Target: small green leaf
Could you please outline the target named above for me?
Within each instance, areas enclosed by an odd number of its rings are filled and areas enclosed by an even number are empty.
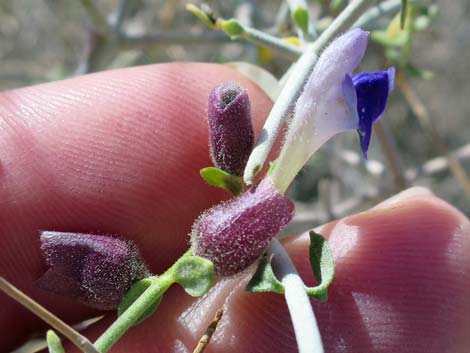
[[[244,33],[245,29],[243,27],[240,23],[240,22],[235,19],[230,19],[228,20],[222,20],[219,25],[222,30],[233,39],[235,39],[239,36]]]
[[[248,284],[246,288],[247,292],[269,292],[284,293],[284,287],[282,283],[275,277],[271,264],[271,258],[268,259],[266,255],[264,255],[259,264],[256,272]]]
[[[401,0],[401,4],[400,21],[400,28],[403,29],[404,29],[405,24],[407,15],[408,0]]]
[[[310,230],[310,242],[309,253],[311,266],[315,277],[319,285],[315,287],[307,288],[307,294],[312,297],[319,300],[327,300],[327,290],[333,279],[335,270],[334,269],[334,262],[331,250],[327,242],[324,237]]]
[[[229,191],[235,196],[239,195],[243,190],[243,179],[240,177],[232,175],[218,168],[214,167],[207,167],[200,170],[200,174],[203,179],[209,184]]]
[[[65,353],[59,337],[53,330],[48,330],[47,333],[46,337],[49,353]]]
[[[309,25],[309,14],[307,9],[301,6],[298,6],[291,14],[293,20],[303,33],[308,33]]]
[[[175,282],[181,285],[190,296],[197,297],[202,296],[211,288],[214,276],[214,267],[211,261],[201,257],[191,255],[187,254],[179,259],[172,268],[172,274],[175,278]]]
[[[154,281],[150,276],[149,278],[145,278],[133,284],[130,289],[126,292],[118,308],[118,316],[120,316],[133,304]],[[151,315],[156,310],[159,305],[161,301],[162,297],[159,297],[139,318],[134,324],[135,325],[139,324]]]

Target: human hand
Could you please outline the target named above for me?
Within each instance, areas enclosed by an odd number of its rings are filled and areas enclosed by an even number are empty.
[[[47,269],[39,249],[38,229],[121,235],[135,240],[151,270],[159,274],[186,250],[190,226],[200,212],[227,196],[223,192],[206,185],[199,176],[199,169],[209,165],[206,107],[209,91],[216,84],[230,79],[238,81],[247,87],[251,98],[256,131],[260,130],[271,104],[256,85],[226,67],[203,64],[168,64],[112,71],[0,94],[0,179],[0,274],[70,324],[100,314],[68,299],[44,292],[34,286],[34,281]],[[314,304],[326,352],[467,352],[470,341],[466,332],[470,329],[470,261],[467,255],[470,249],[470,225],[467,218],[444,202],[431,195],[414,191],[399,195],[372,210],[323,226],[322,234],[329,238],[336,259],[336,277],[329,290],[329,302]],[[113,348],[112,352],[191,352],[218,308],[225,304],[224,315],[206,352],[296,352],[296,343],[285,303],[280,295],[245,293],[247,277],[220,281],[204,299],[193,299],[177,286],[169,290],[155,314],[142,324],[130,330]],[[8,351],[45,325],[0,292],[0,351]],[[290,239],[286,245],[307,284],[312,278],[307,252],[308,237]],[[113,321],[115,314],[111,313],[83,333],[93,341]]]

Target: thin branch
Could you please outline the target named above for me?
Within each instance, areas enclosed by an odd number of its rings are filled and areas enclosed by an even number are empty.
[[[48,324],[66,337],[84,353],[99,353],[98,351],[88,339],[76,331],[49,311],[19,290],[1,276],[0,279],[0,290],[25,307]]]
[[[284,296],[288,306],[296,337],[299,353],[323,353],[324,351],[319,330],[310,300],[305,290],[305,286],[296,269],[285,249],[275,237],[268,248],[268,255],[274,255],[272,260],[276,275],[284,286],[285,290]]]
[[[124,21],[126,17],[129,7],[129,0],[119,0],[118,4],[117,5],[113,14],[113,22],[112,26],[114,31],[118,33],[121,31],[121,28]]]
[[[91,0],[80,0],[81,4],[87,13],[89,19],[92,25],[94,30],[102,35],[106,36],[110,35],[111,30],[105,18],[99,11],[96,7],[95,2]]]
[[[335,150],[335,155],[342,161],[354,167],[356,167],[363,163],[365,164],[365,170],[370,174],[377,177],[384,175],[386,168],[380,161],[370,159],[363,161],[363,160],[359,153],[348,149],[341,149],[339,150]],[[418,167],[414,168],[414,167],[406,169],[405,174],[408,183],[412,183],[421,176],[429,176],[444,171],[449,168],[448,158],[441,156],[439,156],[428,160]],[[460,161],[470,159],[470,142],[451,152],[452,157]]]
[[[200,339],[196,347],[193,352],[194,353],[202,353],[205,349],[209,343],[212,336],[216,329],[219,322],[222,317],[223,313],[223,309],[219,309],[216,313],[214,318],[210,325],[208,327],[206,331]]]
[[[399,12],[401,8],[401,0],[388,0],[379,3],[374,7],[365,12],[356,22],[352,27],[359,27],[365,29],[373,29],[376,22],[381,19],[389,15],[395,14]],[[414,4],[425,3],[427,0],[410,0],[409,3]]]
[[[401,72],[397,72],[396,79],[397,86],[398,86],[414,114],[422,127],[429,135],[441,154],[445,155],[448,160],[448,164],[451,171],[464,191],[466,195],[470,197],[470,180],[465,170],[459,161],[452,156],[446,143],[432,123],[430,115],[426,107],[409,83],[406,77]]]
[[[239,36],[242,38],[254,44],[267,47],[272,49],[276,51],[281,54],[285,55],[287,58],[294,59],[298,58],[303,52],[302,48],[288,43],[281,39],[275,36],[273,36],[263,31],[254,28],[248,27],[244,27],[244,32]]]
[[[379,4],[365,12],[354,24],[353,27],[356,27],[366,29],[370,29],[376,22],[378,20],[388,15],[398,13],[401,7],[401,0],[390,0],[384,1],[379,3]]]
[[[379,120],[374,126],[374,131],[377,137],[384,156],[393,177],[395,193],[407,187],[408,183],[405,176],[403,161],[397,148],[395,140],[393,136],[384,124],[382,120]]]
[[[406,177],[411,181],[415,180],[421,176],[427,176],[435,174],[443,171],[450,168],[449,157],[436,157],[425,162],[424,164],[417,168],[411,168],[406,171]],[[456,150],[451,152],[452,159],[456,160],[460,162],[467,159],[470,160],[470,143],[461,147]]]
[[[153,45],[183,44],[189,45],[196,44],[212,43],[216,42],[225,43],[231,41],[229,37],[223,33],[210,31],[200,34],[167,32],[159,33],[150,33],[138,35],[125,34],[123,33],[120,38],[120,44],[121,48],[134,48],[145,47]]]

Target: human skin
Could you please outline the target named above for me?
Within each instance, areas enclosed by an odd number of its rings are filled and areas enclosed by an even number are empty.
[[[100,313],[67,299],[44,292],[34,286],[34,281],[47,269],[39,250],[39,229],[116,234],[132,239],[137,243],[152,272],[161,273],[186,249],[192,222],[203,210],[228,196],[223,192],[205,184],[199,176],[199,169],[210,165],[206,114],[207,98],[211,88],[222,81],[235,80],[247,87],[251,98],[255,129],[258,134],[272,104],[257,86],[225,66],[186,63],[147,66],[107,72],[0,93],[0,274],[70,324]],[[328,302],[313,304],[327,352],[457,352],[468,352],[470,323],[470,229],[469,220],[453,207],[422,189],[413,189],[368,211],[323,226],[320,231],[329,238],[336,260],[336,276],[330,289]],[[206,352],[296,352],[296,344],[286,306],[281,295],[274,294],[251,294],[244,292],[247,275],[218,283],[205,299],[193,299],[176,286],[168,291],[155,315],[131,330],[113,348],[112,352],[190,352],[218,308],[224,306],[225,313]],[[7,352],[46,326],[9,298],[0,292],[0,352]],[[307,254],[308,238],[304,235],[287,241],[287,248],[307,283],[312,281]],[[112,313],[83,333],[94,340],[112,321],[116,314]],[[68,353],[75,349],[67,345]]]

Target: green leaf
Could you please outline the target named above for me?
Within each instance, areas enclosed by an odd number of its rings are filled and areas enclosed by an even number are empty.
[[[284,293],[284,287],[282,283],[275,277],[271,264],[271,259],[264,255],[259,264],[256,272],[248,284],[246,288],[247,292],[269,292]]]
[[[222,20],[219,25],[222,30],[233,39],[235,39],[244,33],[245,29],[243,27],[240,23],[240,22],[235,19],[231,19],[227,20]]]
[[[118,308],[118,316],[120,316],[133,304],[154,281],[155,280],[150,277],[141,280],[133,284],[129,290],[125,294]],[[139,318],[133,325],[136,325],[140,323],[150,316],[156,310],[159,305],[161,301],[162,297],[159,297]]]
[[[211,261],[198,256],[189,255],[189,251],[185,256],[181,257],[172,267],[172,274],[174,277],[176,282],[182,286],[188,294],[194,297],[198,297],[203,295],[211,288],[214,276],[214,267]]]
[[[408,1],[406,0],[401,0],[401,4],[400,21],[400,28],[403,29],[404,29],[407,13]]]
[[[200,174],[203,179],[209,184],[229,191],[235,196],[239,195],[243,190],[243,181],[241,177],[235,176],[220,169],[215,167],[207,167],[200,170]]]
[[[304,33],[308,33],[309,21],[309,14],[307,9],[301,6],[299,6],[291,13],[292,19],[301,30]]]
[[[59,337],[53,330],[48,330],[47,333],[46,337],[49,353],[65,353]]]
[[[334,262],[331,250],[327,242],[323,236],[313,231],[310,231],[310,242],[309,253],[311,266],[316,279],[319,284],[315,287],[311,287],[307,288],[307,294],[312,297],[319,300],[327,300],[327,290],[333,279],[335,270],[334,269]]]
[[[309,253],[312,270],[316,279],[319,284],[314,287],[305,287],[308,295],[314,299],[323,301],[327,299],[327,290],[333,279],[334,275],[334,263],[331,251],[326,240],[320,235],[311,230],[310,235],[310,242]],[[246,287],[247,292],[267,292],[284,293],[285,289],[282,283],[275,275],[271,265],[271,259],[265,255],[262,259],[255,274]]]

